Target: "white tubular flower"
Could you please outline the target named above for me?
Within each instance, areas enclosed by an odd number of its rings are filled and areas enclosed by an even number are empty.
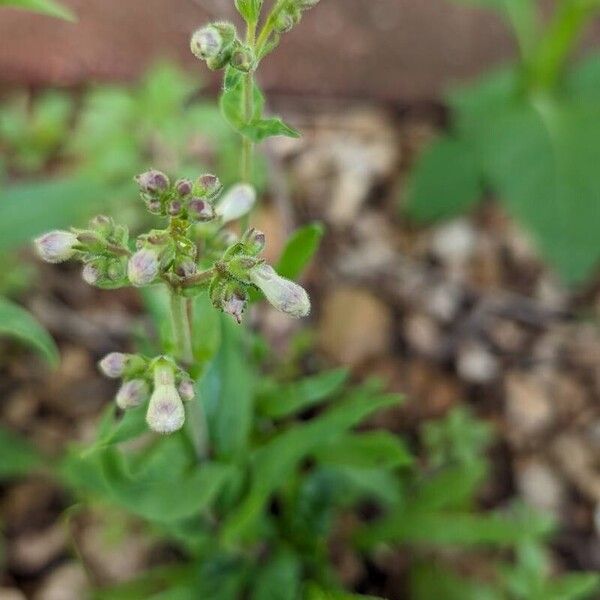
[[[278,275],[274,269],[269,265],[263,263],[251,269],[248,273],[250,280],[262,291],[269,302],[277,309],[294,317],[299,318],[306,317],[310,312],[311,307],[310,300],[306,291],[299,285]]]
[[[154,374],[154,390],[151,396],[146,417],[149,428],[158,433],[165,434],[171,433],[178,430],[183,426],[185,419],[185,413],[182,400],[175,386],[175,382],[173,368],[167,364],[160,364],[155,367]]]
[[[125,410],[139,406],[146,400],[149,395],[150,389],[148,383],[142,379],[133,379],[123,383],[116,396],[115,400],[118,407]]]
[[[238,219],[248,213],[253,207],[256,201],[257,196],[255,188],[248,184],[237,184],[230,188],[227,192],[217,206],[215,210],[217,216],[221,217],[224,224]]]
[[[116,379],[122,376],[128,361],[129,355],[117,352],[112,352],[104,357],[99,363],[99,367],[102,373],[107,377]]]
[[[82,276],[84,281],[89,284],[93,286],[97,284],[100,279],[101,275],[100,269],[95,264],[90,262],[85,264],[82,271]]]
[[[35,247],[38,254],[43,261],[50,263],[60,263],[69,259],[74,255],[75,251],[74,247],[77,243],[77,235],[67,231],[55,230],[38,237],[35,241]]]
[[[129,260],[128,265],[128,277],[133,286],[141,287],[152,283],[159,273],[159,257],[157,251],[146,248],[137,251]]]

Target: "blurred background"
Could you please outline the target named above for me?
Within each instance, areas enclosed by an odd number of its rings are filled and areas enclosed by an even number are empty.
[[[254,177],[265,199],[254,221],[268,236],[267,256],[277,259],[288,233],[312,220],[324,222],[327,236],[305,282],[315,302],[308,330],[261,306],[251,319],[277,349],[298,355],[314,369],[326,364],[350,366],[355,381],[377,375],[389,390],[407,395],[405,406],[386,413],[377,424],[408,437],[418,448],[427,446],[426,424],[435,419],[453,444],[489,436],[489,474],[477,497],[478,507],[496,507],[518,498],[555,518],[559,528],[549,548],[549,564],[557,571],[600,571],[600,290],[597,267],[600,256],[600,56],[596,51],[600,25],[594,2],[463,2],[448,0],[322,0],[261,67],[260,79],[272,109],[304,133],[300,140],[276,138],[263,146]],[[96,371],[95,362],[108,351],[127,348],[145,326],[140,299],[131,289],[105,293],[83,284],[77,267],[41,265],[29,250],[29,240],[47,229],[81,224],[101,210],[139,230],[146,224],[131,176],[151,166],[173,173],[217,172],[227,185],[238,180],[238,140],[220,116],[216,102],[221,74],[212,74],[189,53],[189,35],[210,18],[237,20],[232,0],[63,0],[78,19],[74,23],[0,6],[0,334],[0,451],[11,460],[0,458],[1,600],[79,600],[87,597],[90,581],[103,585],[128,580],[161,560],[155,543],[135,528],[125,536],[110,534],[121,527],[100,511],[65,513],[70,494],[52,478],[26,474],[32,449],[57,459],[72,442],[90,439],[100,413],[115,391]],[[339,547],[334,556],[343,581],[392,599],[409,598],[405,553],[384,554],[369,568]],[[485,572],[488,558],[475,554],[459,570]]]

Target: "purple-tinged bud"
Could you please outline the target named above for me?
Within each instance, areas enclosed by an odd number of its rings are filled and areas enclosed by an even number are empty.
[[[74,255],[75,251],[74,247],[78,242],[77,235],[67,231],[55,230],[38,237],[35,241],[35,247],[38,254],[43,261],[56,264],[63,262],[69,259]]]
[[[253,207],[256,201],[256,191],[254,187],[248,184],[235,184],[224,196],[215,209],[216,214],[221,217],[224,224],[238,219],[248,213]]]
[[[169,215],[172,216],[176,216],[180,214],[181,213],[182,205],[180,201],[176,200],[175,200],[170,203],[168,210]]]
[[[142,192],[152,194],[159,193],[167,190],[170,184],[169,179],[165,174],[157,170],[152,169],[139,175],[134,178]]]
[[[266,245],[266,238],[264,233],[254,228],[250,228],[244,235],[243,240],[248,248],[248,251],[252,253],[257,255],[261,253],[264,249]]]
[[[223,312],[232,316],[236,320],[238,324],[241,324],[243,313],[247,304],[247,300],[246,296],[236,290],[223,300],[222,307]]]
[[[94,286],[99,282],[102,275],[102,272],[95,260],[94,262],[89,262],[84,265],[82,272],[82,277],[85,282],[92,286]]]
[[[190,401],[194,399],[195,395],[194,385],[192,381],[188,379],[183,379],[179,384],[178,389],[181,399],[185,402]]]
[[[113,378],[118,378],[122,376],[129,360],[130,360],[130,355],[117,352],[113,352],[105,356],[98,364],[100,370],[106,377]]]
[[[214,219],[215,213],[211,204],[199,198],[193,198],[188,204],[188,213],[191,219],[199,221],[209,221]]]
[[[148,211],[153,214],[158,215],[162,214],[162,204],[160,200],[156,199],[150,199],[146,201],[146,206]]]
[[[193,186],[192,182],[188,179],[179,179],[175,184],[175,188],[178,195],[183,198],[187,196],[192,193]]]
[[[159,258],[158,254],[154,249],[144,248],[139,250],[129,259],[127,272],[129,280],[135,287],[141,287],[152,283],[158,275],[159,271]]]
[[[197,273],[197,265],[192,259],[186,258],[177,262],[175,266],[175,273],[180,277],[185,278],[193,276]]]
[[[302,287],[295,283],[278,275],[274,269],[269,265],[263,263],[249,270],[248,275],[250,279],[264,294],[267,299],[275,308],[296,318],[306,317],[310,312],[311,307],[310,300],[307,293]]]
[[[198,183],[202,188],[204,192],[207,196],[212,197],[222,190],[222,185],[219,179],[216,175],[212,174],[203,174],[198,179]]]
[[[89,224],[89,228],[93,230],[102,235],[109,235],[113,231],[114,227],[114,223],[111,218],[103,215],[98,215],[90,220]]]
[[[118,407],[125,410],[139,406],[147,399],[150,393],[150,388],[147,382],[142,379],[133,379],[123,383],[116,395],[115,400]]]

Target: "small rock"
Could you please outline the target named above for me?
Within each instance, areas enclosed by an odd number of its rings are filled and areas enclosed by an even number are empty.
[[[25,595],[19,590],[14,588],[10,588],[0,587],[0,600],[27,600]]]
[[[433,358],[439,358],[442,353],[442,337],[441,332],[437,324],[433,319],[426,315],[421,313],[412,313],[406,320],[404,326],[404,334],[406,339],[410,346],[423,356]]]
[[[500,370],[499,360],[482,344],[477,342],[467,342],[459,349],[456,364],[458,374],[466,381],[473,384],[488,384],[498,377]]]
[[[30,574],[38,572],[57,558],[65,551],[67,544],[67,533],[63,524],[59,522],[44,530],[24,534],[16,538],[9,547],[9,560],[12,567],[16,572]]]
[[[319,343],[324,352],[336,362],[353,367],[387,352],[391,344],[393,319],[390,311],[387,305],[365,289],[349,287],[338,287],[327,295],[323,303],[319,329]]]
[[[436,228],[432,235],[431,244],[431,249],[434,255],[442,262],[449,265],[463,266],[472,258],[476,246],[477,234],[472,224],[465,218],[461,218],[442,225]]]
[[[33,597],[33,600],[88,600],[91,596],[86,574],[82,566],[74,561],[65,563],[50,573],[42,582],[39,588]]]
[[[516,484],[523,499],[535,508],[549,513],[559,518],[567,498],[567,492],[565,483],[554,468],[545,461],[535,458],[517,464],[516,473]]]
[[[509,374],[505,379],[506,411],[506,416],[509,428],[507,434],[514,442],[523,443],[545,432],[554,422],[556,416],[549,393],[540,377],[535,374],[513,372]]]

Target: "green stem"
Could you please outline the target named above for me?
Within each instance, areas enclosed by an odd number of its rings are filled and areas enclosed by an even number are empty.
[[[253,176],[253,162],[254,146],[252,140],[242,134],[241,180],[246,183],[251,183]],[[245,123],[249,123],[253,117],[254,107],[254,76],[252,70],[243,76],[243,117]],[[256,42],[256,22],[247,22],[246,42],[249,47],[254,49]]]
[[[563,2],[557,10],[556,14],[548,25],[536,51],[532,65],[531,80],[532,88],[551,89],[557,83],[570,52],[581,34],[591,15],[596,9],[588,4],[574,0]]]
[[[268,17],[258,38],[256,45],[257,51],[257,55],[261,58],[264,47],[268,41],[277,20],[277,19],[282,11],[286,6],[288,0],[279,0],[278,4],[275,5]]]
[[[177,355],[186,365],[190,365],[194,362],[190,324],[188,316],[185,298],[171,291],[171,315]]]

